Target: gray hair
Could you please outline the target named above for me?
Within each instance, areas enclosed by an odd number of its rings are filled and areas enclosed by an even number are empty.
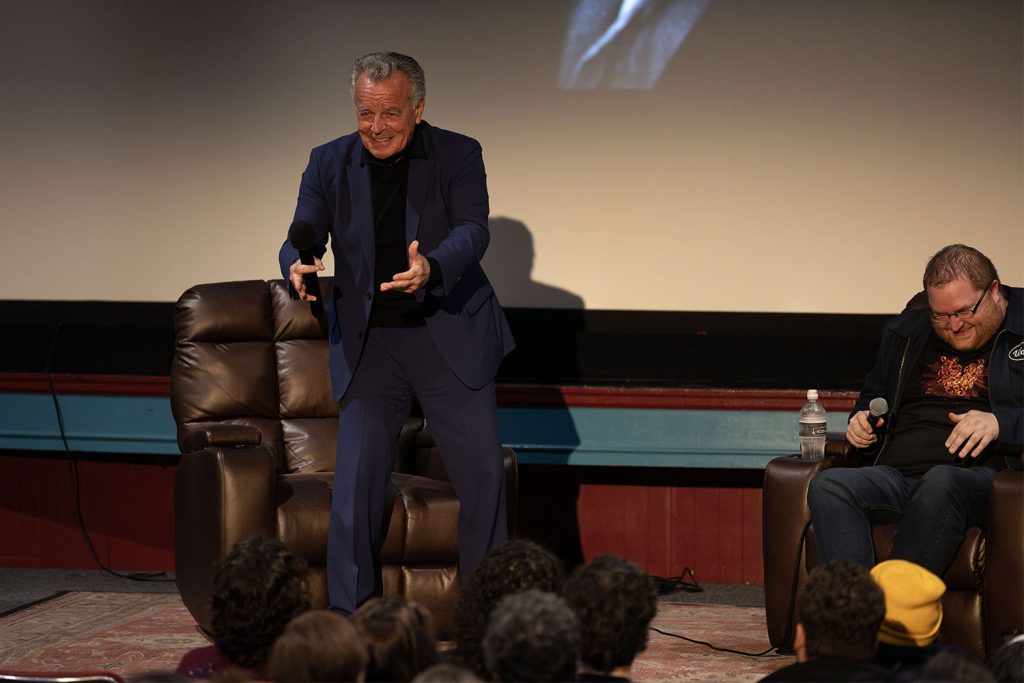
[[[397,71],[403,74],[410,80],[412,102],[414,106],[425,98],[425,76],[422,68],[413,58],[403,54],[388,51],[369,53],[356,59],[353,66],[350,77],[350,87],[354,95],[354,87],[357,80],[361,75],[366,75],[371,81],[376,82],[385,80]]]
[[[535,589],[529,589],[505,596],[492,611],[482,644],[487,668],[496,680],[532,682],[573,680],[580,651],[580,626],[577,616],[562,597]]]

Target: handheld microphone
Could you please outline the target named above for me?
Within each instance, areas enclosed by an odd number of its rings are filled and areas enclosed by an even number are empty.
[[[315,229],[309,222],[300,220],[295,222],[289,227],[288,240],[299,253],[299,257],[301,265],[315,265],[314,247],[316,246]],[[303,284],[308,295],[316,296],[315,300],[309,301],[311,312],[316,318],[323,318],[324,311],[321,291],[316,273],[303,273]]]
[[[878,424],[887,413],[889,409],[887,401],[884,397],[876,397],[869,402],[869,413],[867,419],[873,431],[877,428]]]

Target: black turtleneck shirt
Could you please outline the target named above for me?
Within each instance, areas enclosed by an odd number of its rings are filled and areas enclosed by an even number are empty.
[[[408,248],[406,241],[406,205],[409,162],[410,158],[427,158],[421,132],[421,125],[417,125],[411,141],[404,150],[386,159],[377,159],[364,147],[361,164],[370,166],[375,239],[375,293],[369,324],[378,327],[415,327],[424,325],[425,321],[414,295],[397,291],[380,292],[379,285],[384,282],[390,282],[394,275],[409,269]],[[429,259],[431,270],[427,288],[433,287],[441,283],[441,273],[434,259]]]

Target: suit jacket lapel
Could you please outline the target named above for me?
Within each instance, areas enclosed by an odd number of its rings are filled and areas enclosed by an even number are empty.
[[[370,167],[361,165],[362,145],[358,143],[355,147],[353,155],[347,168],[350,198],[356,198],[352,201],[351,214],[352,226],[357,229],[364,256],[364,261],[372,278],[375,262],[374,221]]]
[[[430,126],[424,122],[419,130],[422,137],[423,148],[426,158],[420,158],[414,157],[409,160],[409,168],[406,198],[406,241],[408,245],[418,237],[421,218],[433,176],[436,163],[432,156],[432,149],[430,132]]]
[[[432,164],[430,159],[413,158],[409,160],[409,167],[406,200],[406,243],[409,244],[417,238],[421,217],[426,199],[431,173]]]

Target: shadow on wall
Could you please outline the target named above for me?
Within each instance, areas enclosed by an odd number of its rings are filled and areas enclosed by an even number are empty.
[[[505,419],[529,421],[539,429],[535,444],[513,444],[522,458],[531,454],[531,450],[542,451],[562,461],[580,445],[580,438],[569,408],[558,389],[560,385],[581,384],[582,376],[579,354],[579,335],[584,331],[583,298],[569,291],[535,281],[531,277],[535,255],[532,234],[522,222],[504,217],[490,219],[491,242],[482,264],[503,305],[515,304],[505,309],[518,347],[504,360],[498,378],[499,383],[543,385],[543,406],[512,407],[516,415],[505,414]],[[519,505],[518,536],[533,538],[552,550],[570,567],[583,561],[577,510],[580,487],[575,477],[546,477],[549,465],[540,464],[520,468],[520,499],[524,501],[546,501],[543,505]]]
[[[583,312],[584,300],[573,292],[532,280],[532,273],[535,255],[533,238],[525,223],[510,218],[500,217],[490,219],[491,242],[482,263],[506,311],[518,348],[505,359],[498,377],[499,382],[509,384],[577,385],[583,383],[580,355],[580,338],[585,329]]]
[[[520,221],[504,217],[496,217],[489,220],[491,240],[483,261],[483,265],[488,277],[503,303],[523,307],[532,307],[583,310],[584,302],[581,297],[569,291],[532,280],[532,272],[535,255],[533,237],[526,225]]]
[[[527,226],[518,220],[498,216],[490,220],[491,240],[483,262],[484,268],[505,310],[518,347],[504,361],[498,376],[499,383],[557,386],[583,384],[583,374],[580,355],[580,340],[585,328],[583,299],[575,293],[533,280],[532,273],[535,255],[533,238]]]

